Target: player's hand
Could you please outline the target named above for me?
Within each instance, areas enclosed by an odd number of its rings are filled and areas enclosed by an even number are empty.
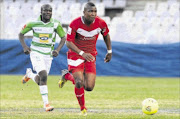
[[[28,46],[25,46],[24,48],[24,52],[26,55],[30,54],[31,50]]]
[[[95,58],[92,54],[88,53],[83,53],[82,57],[86,59],[88,62],[96,60],[95,59]]]
[[[104,59],[104,61],[105,63],[110,61],[112,57],[112,53],[107,53]]]
[[[58,52],[57,50],[53,50],[52,53],[53,57],[57,57],[59,53]]]

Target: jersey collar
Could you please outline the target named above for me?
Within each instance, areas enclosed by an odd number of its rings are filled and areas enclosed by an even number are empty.
[[[85,23],[83,19],[83,16],[81,16],[81,20],[84,25]],[[95,21],[95,18],[94,21],[92,23],[96,22]]]
[[[41,15],[38,17],[38,21],[40,21],[44,24],[47,24],[53,21],[53,19],[51,17],[50,22],[44,23],[41,19]]]

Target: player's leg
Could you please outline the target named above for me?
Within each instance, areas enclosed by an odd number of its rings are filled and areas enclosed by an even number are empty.
[[[75,55],[71,53],[68,52],[67,56],[68,60],[67,58],[68,64],[68,70],[64,69],[66,70],[62,70],[62,77],[59,81],[59,87],[62,88],[67,81],[68,80],[72,82],[74,84],[75,84],[75,80],[73,76],[68,72],[71,71],[74,69],[75,69],[85,61],[79,58],[81,57],[79,55]]]
[[[59,88],[62,88],[67,81],[68,80],[72,82],[74,85],[75,83],[75,81],[73,75],[71,74],[70,73],[67,69],[65,69],[61,71],[62,73],[61,79],[59,80],[58,85],[59,83]]]
[[[48,98],[48,94],[47,79],[47,75],[48,77],[47,72],[46,70],[43,70],[38,73],[40,78],[40,86],[39,84],[40,93],[41,93],[44,104],[44,109],[45,107],[46,111],[51,111],[55,108],[53,106],[52,108],[49,104]]]
[[[96,68],[95,61],[91,62],[85,62],[85,66],[84,81],[84,87],[86,91],[92,91],[94,89],[96,77]]]
[[[85,73],[84,78],[84,89],[87,91],[92,91],[94,89],[96,77],[96,74],[92,73]]]
[[[27,68],[26,73],[27,74],[23,77],[22,82],[24,84],[30,80],[28,79],[32,79],[35,83],[37,83],[38,86],[40,82],[40,78],[38,74],[32,72],[31,68]]]
[[[85,105],[85,95],[83,82],[84,78],[83,71],[84,73],[84,61],[81,56],[72,54],[70,53],[68,53],[68,69],[71,73],[72,71],[73,78],[75,79],[73,79],[75,84],[75,88],[74,91],[80,106],[81,112],[83,112],[83,115],[86,115],[87,113]],[[71,75],[70,75],[65,78],[71,78]]]
[[[40,82],[39,80],[39,85],[40,93],[41,93],[44,105],[44,107],[46,110],[47,111],[52,111],[54,108],[49,105],[48,96],[47,80],[47,78],[52,61],[52,58],[45,58],[44,55],[34,52],[33,51],[33,55],[31,55],[31,60],[33,67],[33,68],[38,74],[39,78]]]
[[[43,89],[44,92],[45,93],[47,94],[43,95],[42,96],[43,100],[45,109],[47,110],[45,111],[51,111],[55,108],[49,105],[48,97],[48,93],[47,82],[49,72],[51,67],[52,61],[53,58],[49,56],[44,55],[43,57],[45,69],[44,71],[39,72],[39,76],[41,77],[42,76],[40,84],[41,85],[47,88]],[[42,91],[41,88],[40,91]],[[43,92],[41,93],[42,95],[43,93]],[[41,73],[43,74],[40,74]]]
[[[38,74],[37,73],[33,73],[31,69],[32,68],[27,68],[26,71],[26,73],[22,80],[23,85],[24,84],[30,80],[28,79],[31,79],[36,83],[39,85],[40,81],[40,78]],[[37,64],[37,60],[38,60],[36,56],[37,54],[36,53],[32,51],[30,54],[30,58],[32,65],[36,65]]]
[[[26,74],[25,75],[22,79],[22,83],[24,84],[28,82],[29,80],[30,79],[31,79],[36,83],[39,85],[40,81],[40,78],[38,74],[34,73],[33,73],[31,68],[27,68],[26,70]],[[35,60],[37,59],[34,58],[34,54],[32,53],[31,52],[30,56],[32,64],[34,63],[32,62],[37,62]]]
[[[78,72],[73,72],[73,76],[75,80],[75,90],[74,88],[75,94],[76,96],[80,106],[81,111],[87,108],[85,106],[85,101],[84,94],[85,96],[84,87],[84,83],[83,79],[84,81],[83,71],[76,71]]]

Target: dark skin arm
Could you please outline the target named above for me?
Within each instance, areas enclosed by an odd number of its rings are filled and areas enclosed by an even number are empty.
[[[57,57],[59,53],[59,52],[64,45],[66,40],[66,37],[62,37],[60,42],[58,46],[54,51],[53,49],[52,55],[55,57]]]
[[[20,33],[19,34],[19,40],[23,48],[25,54],[28,55],[31,51],[31,50],[26,44],[24,40],[24,34]]]
[[[81,50],[72,42],[68,41],[66,41],[66,43],[67,47],[78,54],[79,54]],[[95,60],[95,57],[89,53],[85,53],[85,51],[82,55],[83,58],[89,62]]]
[[[109,34],[105,35],[107,36],[103,36],[105,44],[106,44],[107,50],[111,50],[112,48]],[[107,53],[105,57],[104,62],[109,62],[110,61],[112,57],[112,53]]]

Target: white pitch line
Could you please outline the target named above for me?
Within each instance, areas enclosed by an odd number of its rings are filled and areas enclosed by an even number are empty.
[[[88,112],[91,113],[133,113],[135,114],[142,113],[142,110],[140,109],[95,109],[92,108],[88,109]],[[21,110],[23,109],[16,109],[4,110],[0,110],[0,112],[19,112],[21,111],[28,112],[32,111],[30,112],[42,112],[46,111],[42,108],[24,108],[26,109]],[[180,109],[160,109],[159,108],[158,113],[163,114],[163,113],[170,114],[180,114]],[[80,109],[78,108],[55,108],[54,111],[57,112],[80,112]]]

